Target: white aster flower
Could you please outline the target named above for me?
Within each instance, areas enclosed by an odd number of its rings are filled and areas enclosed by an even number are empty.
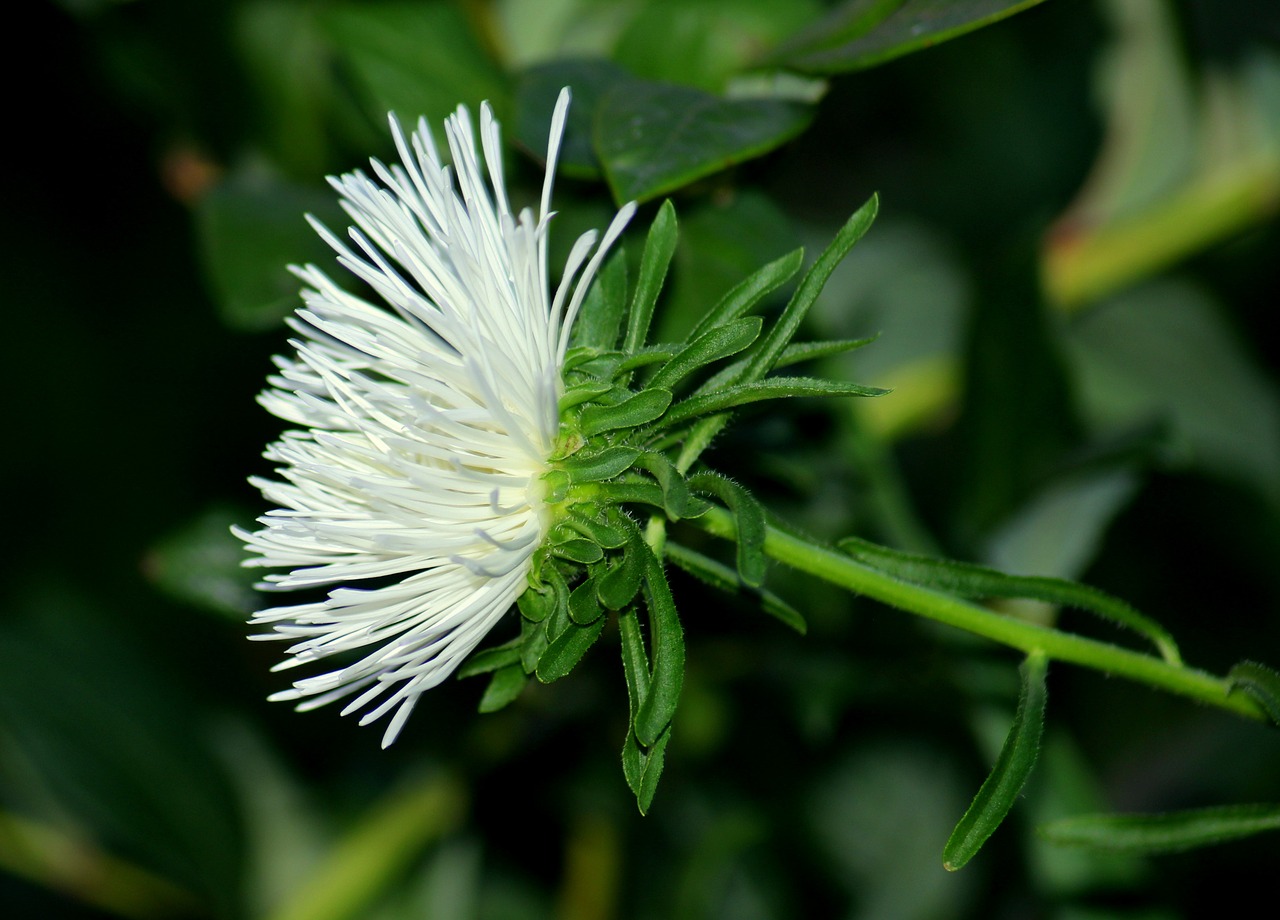
[[[570,97],[566,88],[554,111],[539,212],[512,213],[503,182],[499,127],[486,103],[480,110],[480,157],[468,109],[461,107],[444,124],[453,167],[443,165],[425,120],[408,139],[393,116],[390,123],[402,163],[388,167],[372,160],[375,180],[358,171],[330,180],[353,223],[350,246],[313,221],[346,269],[368,284],[386,303],[378,305],[344,291],[313,265],[293,270],[305,282],[304,305],[290,321],[296,355],[275,359],[278,369],[259,401],[270,411],[296,426],[265,451],[283,480],[251,479],[276,509],[259,519],[262,530],[238,533],[254,555],[245,564],[290,569],[266,576],[264,589],[326,589],[325,599],[262,610],[250,622],[274,630],[258,637],[293,641],[277,671],[338,655],[356,658],[325,673],[302,678],[271,699],[300,700],[300,711],[355,694],[342,713],[365,709],[361,725],[396,710],[383,736],[384,747],[395,739],[421,693],[445,680],[526,589],[533,557],[550,527],[541,482],[558,435],[562,368],[571,326],[597,268],[635,209],[629,204],[618,213],[597,248],[594,231],[577,240],[553,298],[548,291],[547,242],[553,176]]]

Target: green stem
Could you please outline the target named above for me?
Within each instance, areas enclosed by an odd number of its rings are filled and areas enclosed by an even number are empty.
[[[763,549],[774,560],[885,604],[977,635],[1028,653],[1041,652],[1053,660],[1073,663],[1139,682],[1265,722],[1267,715],[1247,694],[1233,693],[1227,680],[1208,673],[1103,642],[1004,616],[972,603],[898,579],[839,552],[790,533],[770,523]],[[732,540],[736,536],[733,518],[726,510],[716,507],[691,522],[714,536]]]

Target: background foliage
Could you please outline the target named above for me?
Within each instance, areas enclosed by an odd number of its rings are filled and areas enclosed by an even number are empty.
[[[427,2],[65,0],[33,4],[37,64],[10,80],[6,354],[15,422],[4,458],[12,536],[0,623],[0,905],[13,917],[363,917],[1176,917],[1208,915],[1229,890],[1273,900],[1276,835],[1189,854],[1139,858],[1050,845],[1033,832],[1042,821],[1098,810],[1149,811],[1280,798],[1280,735],[1065,666],[1051,670],[1044,761],[1009,822],[962,873],[942,871],[942,845],[995,756],[1019,694],[1013,656],[776,570],[770,584],[810,619],[806,638],[673,572],[690,644],[685,697],[652,813],[641,819],[616,767],[627,704],[612,635],[566,681],[530,688],[506,711],[478,717],[479,681],[442,686],[391,751],[351,720],[266,705],[274,650],[244,641],[243,616],[256,603],[226,526],[260,512],[244,479],[279,426],[253,404],[297,294],[284,263],[328,259],[301,212],[340,220],[320,177],[390,153],[384,111],[437,121],[457,103],[491,99],[519,148],[540,150],[553,91],[569,81],[576,93],[555,237],[562,247],[624,200],[674,198],[682,231],[658,333],[677,336],[732,283],[801,242],[815,252],[873,190],[882,212],[809,315],[814,335],[880,338],[825,370],[840,378],[896,387],[893,396],[746,416],[717,443],[711,458],[791,520],[829,539],[853,534],[1031,574],[1082,577],[1160,618],[1193,663],[1222,672],[1242,656],[1279,662],[1280,344],[1270,332],[1280,248],[1280,15],[1268,0],[1100,0],[1093,2],[727,0]],[[531,197],[539,166],[513,148],[509,164]],[[1013,614],[1052,619],[1052,608],[1022,603]]]

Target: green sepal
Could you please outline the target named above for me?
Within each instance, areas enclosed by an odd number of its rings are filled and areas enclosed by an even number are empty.
[[[750,310],[762,299],[788,282],[803,265],[804,249],[799,248],[771,262],[754,272],[727,292],[698,322],[690,333],[690,339],[696,338],[708,330],[733,320]]]
[[[642,256],[636,288],[627,317],[627,327],[622,350],[631,353],[638,351],[645,342],[657,299],[664,283],[666,274],[676,246],[678,231],[675,209],[671,201],[667,199],[660,208],[650,228]]]
[[[693,339],[681,350],[669,359],[649,382],[649,386],[671,389],[684,378],[711,363],[737,354],[752,345],[759,336],[763,326],[763,320],[759,317],[743,317],[713,328]]]
[[[581,564],[588,565],[599,561],[603,556],[603,552],[600,546],[591,540],[573,538],[560,543],[549,543],[549,549],[553,555]]]
[[[589,437],[611,430],[636,428],[650,423],[661,417],[672,401],[672,391],[650,387],[613,406],[589,406],[583,409],[579,421],[579,429],[583,435]]]
[[[843,552],[879,570],[902,580],[965,597],[1027,598],[1084,610],[1137,633],[1149,640],[1167,662],[1176,665],[1182,664],[1175,640],[1164,628],[1123,601],[1091,587],[1063,579],[1043,577],[1013,576],[988,567],[898,551],[855,537],[848,537],[837,542],[837,547]]]
[[[682,688],[685,658],[685,647],[682,626],[661,564],[645,544],[636,548],[643,553],[644,567],[643,588],[649,620],[652,657],[649,691],[640,706],[635,719],[635,737],[645,747],[652,747],[674,716]]]
[[[1047,670],[1047,657],[1041,652],[1032,652],[1021,665],[1022,688],[1013,722],[995,764],[968,809],[957,824],[943,850],[943,866],[949,871],[956,871],[968,862],[1003,821],[1014,804],[1037,760],[1043,729],[1047,691],[1045,681]]]
[[[718,474],[705,472],[690,478],[689,484],[692,489],[712,495],[724,503],[734,518],[736,526],[736,558],[739,574],[745,584],[752,587],[760,587],[764,582],[767,560],[764,550],[766,527],[764,511],[761,505],[745,488]]]
[[[1039,835],[1053,844],[1086,847],[1126,853],[1156,853],[1181,851],[1229,841],[1280,828],[1280,804],[1252,804],[1206,808],[1159,814],[1105,814],[1087,815],[1056,821],[1036,828]]]
[[[460,679],[491,672],[519,663],[520,659],[520,639],[515,639],[502,645],[483,649],[471,655],[455,672],[455,677]]]
[[[585,626],[571,625],[551,641],[538,659],[536,675],[540,682],[549,683],[567,675],[578,663],[599,637],[606,623],[606,618],[600,616],[592,623]]]
[[[1259,663],[1245,660],[1238,663],[1227,673],[1227,678],[1233,690],[1243,691],[1256,701],[1266,712],[1272,723],[1280,727],[1280,672]]]
[[[887,394],[889,390],[881,388],[808,377],[776,377],[758,382],[739,384],[685,399],[673,406],[663,419],[662,427],[670,428],[699,417],[722,412],[742,405],[773,399],[816,396],[829,397],[863,396],[872,397]]]
[[[626,311],[628,286],[626,253],[620,243],[607,258],[597,274],[595,282],[591,287],[573,324],[571,341],[574,345],[602,349],[613,349],[617,344],[623,318]]]
[[[568,610],[570,618],[576,626],[587,626],[599,620],[603,613],[597,595],[596,578],[590,577],[583,581],[570,592],[568,603]]]
[[[807,633],[807,623],[799,612],[778,595],[764,588],[747,585],[734,569],[696,551],[668,539],[665,548],[665,557],[678,567],[714,588],[733,594],[746,593],[758,599],[762,610],[802,635]]]
[[[483,713],[493,713],[503,708],[515,700],[527,684],[529,680],[517,658],[517,662],[495,670],[478,705],[478,712]]]
[[[577,457],[559,462],[559,468],[569,475],[574,483],[599,481],[613,478],[630,468],[641,452],[638,448],[618,445],[611,447],[589,457]]]

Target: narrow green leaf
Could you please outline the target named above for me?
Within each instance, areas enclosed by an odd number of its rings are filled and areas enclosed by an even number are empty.
[[[629,713],[628,727],[622,753],[624,775],[630,789],[638,797],[644,764],[644,756],[635,737],[634,726],[641,706],[648,697],[650,682],[649,661],[636,612],[632,608],[620,614],[618,618],[624,677],[628,693]]]
[[[684,632],[660,561],[644,546],[645,568],[643,586],[649,620],[653,659],[649,691],[641,704],[635,720],[635,732],[638,741],[645,747],[652,747],[674,716],[682,687],[685,659]]]
[[[763,508],[750,492],[728,478],[712,473],[702,473],[690,479],[690,488],[714,496],[725,504],[735,519],[738,572],[745,584],[752,587],[758,587],[763,584],[767,559],[764,553],[764,545],[766,526]]]
[[[551,641],[538,660],[536,675],[541,682],[549,683],[565,676],[573,669],[599,637],[606,623],[606,618],[599,617],[592,623],[585,626],[572,626]]]
[[[782,352],[797,332],[801,323],[837,266],[873,224],[878,210],[878,197],[874,195],[849,218],[803,278],[782,314],[766,336],[753,350],[749,357],[749,362],[740,382],[751,382],[762,379],[774,367]]]
[[[763,610],[802,635],[807,632],[807,624],[802,615],[778,595],[764,588],[753,588],[745,583],[733,569],[694,550],[669,540],[665,548],[665,555],[673,564],[709,585],[724,591],[735,594],[745,592],[759,599]]]
[[[672,395],[669,390],[651,388],[638,393],[615,406],[589,406],[583,409],[579,424],[581,432],[588,437],[610,430],[634,428],[650,423],[661,417],[671,403]]]
[[[513,702],[528,683],[528,678],[520,664],[518,653],[516,663],[498,669],[494,672],[478,705],[478,712],[483,713],[492,713],[500,710]]]
[[[605,350],[614,349],[617,345],[627,305],[628,282],[626,253],[622,245],[616,245],[597,274],[596,279],[589,290],[573,326],[571,340],[573,345]]]
[[[995,22],[1039,3],[1043,0],[928,0],[847,0],[816,24],[808,27],[793,40],[784,42],[766,63],[785,66],[813,73],[835,73],[868,68],[909,53],[925,49]]]
[[[665,763],[665,751],[671,735],[671,728],[668,724],[643,759],[638,791],[636,790],[637,805],[641,814],[647,814],[655,794]]]
[[[1051,843],[1133,853],[1156,853],[1182,851],[1225,842],[1280,828],[1280,804],[1255,804],[1207,808],[1160,814],[1088,815],[1056,821],[1039,827],[1037,833]]]
[[[801,247],[767,264],[754,272],[727,292],[696,324],[688,338],[692,339],[715,327],[733,320],[744,314],[765,297],[785,284],[793,277],[803,264],[804,251]]]
[[[575,510],[571,510],[563,523],[603,548],[610,549],[615,549],[624,545],[627,540],[627,534],[625,530],[613,523],[592,518]]]
[[[1036,762],[1042,735],[1047,694],[1046,690],[1047,658],[1042,652],[1032,652],[1020,668],[1023,682],[1021,694],[1012,726],[991,772],[954,830],[943,851],[944,868],[952,872],[960,869],[975,855],[1008,814]]]
[[[886,394],[886,389],[842,382],[803,377],[777,377],[757,382],[740,384],[680,401],[670,409],[663,421],[663,427],[670,428],[695,418],[756,402],[784,398],[819,396],[831,397],[858,396],[874,397]]]
[[[630,468],[641,452],[637,447],[615,446],[588,457],[576,456],[559,463],[559,467],[568,473],[573,482],[590,482],[611,479]]]
[[[636,465],[645,469],[657,480],[663,495],[664,509],[671,520],[678,520],[686,514],[689,506],[689,491],[684,479],[664,453],[653,451],[645,451],[637,460]]]
[[[598,487],[598,494],[601,500],[616,503],[626,503],[643,504],[665,510],[665,497],[660,486],[656,483],[647,479],[630,478],[619,481],[602,482]]]
[[[1233,689],[1238,689],[1246,693],[1262,706],[1273,723],[1280,727],[1280,672],[1259,663],[1245,660],[1240,662],[1231,668],[1227,677]]]
[[[841,551],[900,579],[967,597],[1027,598],[1084,610],[1137,633],[1150,640],[1164,659],[1172,664],[1181,664],[1180,654],[1173,638],[1164,628],[1123,601],[1094,588],[1063,579],[1009,575],[989,567],[897,551],[853,536],[836,543]]]
[[[713,362],[736,354],[747,348],[759,337],[764,321],[758,317],[744,317],[715,327],[695,338],[683,349],[668,361],[649,382],[650,386],[674,389],[675,385],[690,374]]]
[[[520,641],[516,639],[502,645],[480,650],[471,655],[455,673],[455,677],[460,679],[492,672],[520,662]]]
[[[874,335],[862,338],[819,341],[789,344],[783,351],[775,364],[775,369],[813,360],[817,360],[838,355],[861,348],[876,341],[878,337]]]
[[[570,594],[568,604],[568,609],[571,620],[579,626],[587,626],[599,620],[603,613],[597,597],[597,588],[594,578],[588,578],[578,585]]]
[[[658,296],[661,291],[678,238],[678,229],[674,206],[668,199],[660,208],[650,228],[642,256],[636,290],[627,317],[627,325],[623,348],[625,352],[635,353],[644,345]]]

